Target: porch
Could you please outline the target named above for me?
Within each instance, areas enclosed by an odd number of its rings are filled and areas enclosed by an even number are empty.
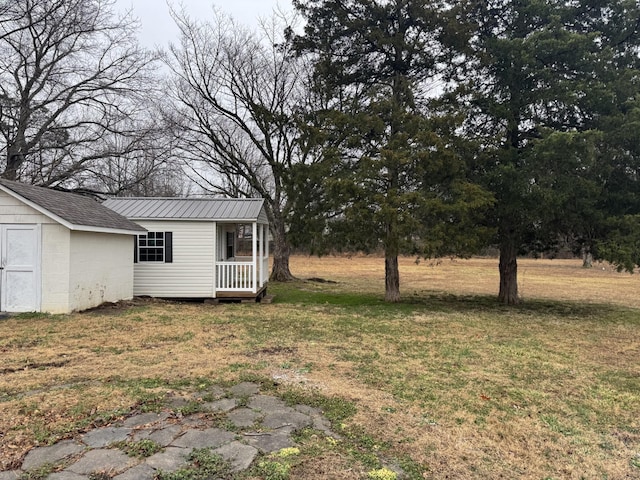
[[[254,222],[250,224],[217,224],[217,238],[215,273],[215,298],[236,299],[240,300],[251,299],[261,299],[266,293],[267,283],[269,275],[269,240],[268,224]]]

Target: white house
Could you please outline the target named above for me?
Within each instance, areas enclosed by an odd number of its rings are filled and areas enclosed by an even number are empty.
[[[268,222],[263,199],[183,198],[112,198],[102,204],[144,227],[148,232],[138,235],[134,248],[134,295],[172,298],[195,298],[260,299],[265,295],[267,286],[269,249],[268,244]]]
[[[63,313],[90,308],[103,303],[133,298],[133,254],[130,242],[145,229],[87,197],[0,179],[0,311],[9,312],[39,311],[53,313]]]

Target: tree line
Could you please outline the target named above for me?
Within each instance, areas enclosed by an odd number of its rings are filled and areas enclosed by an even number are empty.
[[[640,6],[631,0],[454,0],[293,0],[294,14],[277,13],[252,31],[217,10],[209,19],[193,19],[184,9],[171,12],[181,35],[164,51],[148,52],[137,44],[132,16],[116,14],[112,0],[0,0],[0,143],[4,178],[99,195],[185,195],[195,190],[225,196],[260,196],[265,198],[274,243],[272,280],[290,280],[289,256],[292,246],[320,254],[339,251],[384,251],[386,301],[400,301],[399,256],[469,256],[493,245],[499,249],[499,301],[508,304],[518,303],[517,256],[553,252],[564,246],[630,271],[640,264],[640,197],[638,189],[640,113]]]

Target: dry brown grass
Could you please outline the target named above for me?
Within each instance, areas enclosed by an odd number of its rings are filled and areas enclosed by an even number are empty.
[[[640,298],[637,294],[640,287],[640,276],[618,271],[608,263],[596,263],[592,269],[583,269],[581,259],[518,259],[518,284],[520,296],[524,299],[547,299],[583,302],[604,302],[627,306],[640,307]],[[460,295],[497,295],[499,280],[497,258],[419,260],[409,257],[400,257],[401,292],[405,297],[426,292],[439,292]],[[339,281],[350,288],[381,294],[384,288],[384,262],[376,256],[352,256],[306,257],[294,257],[293,267],[295,274],[302,278],[316,277]]]
[[[168,390],[193,390],[201,382],[237,381],[242,375],[277,378],[283,389],[298,387],[354,402],[358,412],[336,427],[352,442],[342,448],[315,438],[303,440],[308,453],[294,470],[292,478],[365,478],[370,454],[424,472],[425,478],[640,478],[640,318],[637,277],[617,272],[604,265],[585,271],[578,260],[524,260],[520,262],[520,290],[527,303],[512,310],[492,303],[498,284],[495,259],[445,260],[438,264],[401,259],[401,291],[408,302],[389,306],[380,301],[383,294],[383,261],[375,257],[293,257],[292,270],[301,278],[317,277],[337,281],[337,285],[312,282],[274,286],[278,302],[271,305],[209,305],[154,302],[125,309],[106,309],[67,316],[21,317],[0,320],[0,458],[4,469],[14,466],[31,445],[71,436],[126,412]]]

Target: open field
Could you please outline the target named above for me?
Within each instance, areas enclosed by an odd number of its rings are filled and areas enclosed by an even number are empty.
[[[385,465],[402,467],[408,478],[451,479],[517,478],[538,479],[611,479],[640,478],[640,277],[614,271],[605,264],[586,271],[577,260],[520,260],[520,291],[526,303],[513,309],[495,303],[498,281],[496,259],[444,260],[438,264],[401,260],[402,304],[390,305],[383,303],[383,259],[368,257],[292,258],[292,271],[301,278],[328,279],[336,283],[311,281],[269,286],[277,301],[268,305],[239,304],[213,305],[152,301],[70,315],[21,315],[0,321],[0,470],[14,467],[30,446],[68,438],[130,412],[158,408],[160,399],[169,391],[191,392],[213,384],[251,379],[287,399],[323,406],[343,440],[329,441],[316,432],[303,432],[299,437],[301,453],[291,472],[291,479],[367,478],[367,472]]]

